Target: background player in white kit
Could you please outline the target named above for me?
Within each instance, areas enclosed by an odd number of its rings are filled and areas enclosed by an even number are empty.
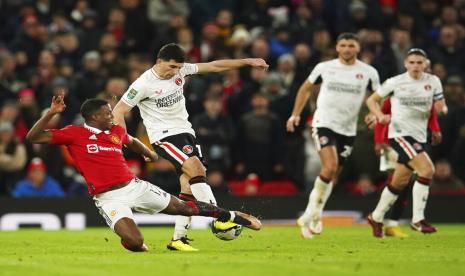
[[[424,213],[429,191],[429,185],[434,174],[434,166],[428,155],[424,150],[427,139],[427,125],[434,99],[436,111],[446,114],[447,110],[442,92],[442,86],[438,77],[425,72],[426,66],[426,54],[422,49],[414,48],[409,51],[405,60],[405,65],[407,72],[389,79],[372,95],[367,100],[367,106],[380,123],[390,123],[388,135],[391,146],[398,154],[398,163],[395,169],[391,183],[384,188],[379,201],[373,213],[369,214],[367,219],[372,228],[374,237],[383,237],[383,220],[385,215],[397,198],[399,193],[406,187],[414,170],[417,174],[413,188],[413,215],[411,225],[412,229],[427,233],[433,233],[437,230],[425,220]],[[381,100],[391,94],[391,116],[382,113],[380,107]]]
[[[180,198],[184,200],[196,200],[216,205],[216,201],[211,189],[206,182],[206,171],[203,161],[200,146],[196,140],[194,131],[188,119],[188,114],[186,109],[183,86],[185,82],[185,77],[189,75],[213,72],[220,72],[245,66],[252,66],[267,69],[269,65],[262,59],[251,59],[219,60],[206,63],[190,64],[185,62],[185,52],[179,45],[172,43],[162,47],[158,53],[156,63],[153,67],[146,71],[131,85],[113,110],[115,123],[125,127],[124,117],[134,106],[138,106],[151,143],[158,155],[170,161],[175,167],[180,178],[181,188]],[[189,244],[187,237],[187,230],[190,225],[190,217],[177,216],[174,235],[167,247],[172,250],[189,251],[198,251]]]
[[[341,33],[337,39],[336,50],[339,58],[317,64],[307,79],[301,86],[297,94],[292,114],[287,122],[287,130],[293,132],[300,121],[300,114],[306,104],[313,86],[321,82],[321,87],[317,101],[317,105],[312,124],[312,134],[319,152],[321,163],[321,169],[320,174],[315,181],[313,189],[310,194],[307,207],[303,215],[296,222],[301,228],[301,234],[303,238],[310,238],[314,235],[322,232],[322,214],[325,204],[331,193],[333,185],[344,163],[350,155],[356,133],[356,126],[359,112],[367,90],[374,91],[379,88],[379,77],[377,71],[371,66],[356,59],[360,49],[358,37],[351,33]]]

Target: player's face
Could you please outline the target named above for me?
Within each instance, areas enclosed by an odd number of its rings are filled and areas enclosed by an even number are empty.
[[[405,60],[404,65],[407,70],[412,77],[417,77],[423,73],[426,69],[427,67],[426,58],[420,55],[417,55],[413,54],[408,56]]]
[[[341,58],[345,61],[349,61],[348,62],[352,61],[356,59],[358,52],[359,54],[360,48],[359,44],[356,40],[350,39],[342,39],[337,42],[336,48],[339,58]]]
[[[182,67],[184,63],[180,63],[173,60],[166,61],[161,59],[157,59],[157,64],[156,62],[157,68],[157,73],[164,79],[169,79],[176,75]]]
[[[100,110],[95,115],[96,121],[98,122],[99,126],[100,129],[105,130],[111,129],[111,128],[113,124],[113,116],[111,107],[108,103],[107,105],[102,106]]]

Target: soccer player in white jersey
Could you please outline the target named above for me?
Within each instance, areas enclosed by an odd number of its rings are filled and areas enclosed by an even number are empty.
[[[434,173],[434,165],[424,148],[427,140],[427,126],[433,102],[437,112],[446,114],[447,110],[442,91],[442,86],[438,77],[425,72],[426,66],[426,53],[418,48],[413,48],[408,53],[404,63],[407,72],[391,78],[385,81],[379,90],[372,94],[366,101],[368,107],[380,123],[389,124],[388,136],[391,146],[398,154],[397,164],[390,184],[385,187],[374,211],[368,215],[367,220],[371,226],[375,237],[383,237],[383,221],[385,214],[396,200],[399,194],[408,184],[413,172],[418,173],[413,188],[413,215],[411,223],[412,229],[426,233],[433,233],[437,231],[435,227],[431,226],[425,219],[424,214],[429,191],[429,185]],[[381,100],[391,94],[391,116],[382,113],[380,107]]]
[[[218,60],[207,63],[190,64],[185,62],[185,52],[179,45],[172,43],[162,47],[157,56],[156,64],[145,72],[135,81],[131,85],[113,110],[115,123],[125,127],[124,117],[134,106],[138,106],[151,143],[157,154],[170,161],[175,167],[180,178],[181,188],[180,198],[184,200],[196,200],[216,205],[216,201],[211,189],[206,182],[206,170],[204,165],[200,146],[196,140],[194,131],[188,119],[183,88],[185,77],[189,75],[213,72],[220,72],[245,66],[252,66],[267,70],[268,64],[262,59],[240,59]],[[188,243],[187,232],[190,225],[190,217],[183,217],[179,216],[176,218],[174,235],[167,248],[171,250],[188,251],[198,251]]]
[[[309,201],[304,214],[296,221],[301,229],[302,238],[312,238],[314,234],[320,234],[322,230],[322,214],[324,206],[330,195],[336,179],[344,163],[351,154],[356,131],[357,118],[367,90],[374,91],[379,88],[379,77],[377,71],[371,66],[356,59],[360,49],[358,37],[352,33],[341,33],[337,39],[336,50],[339,58],[317,64],[307,79],[301,86],[297,94],[293,110],[286,126],[288,131],[293,132],[295,127],[300,123],[300,115],[309,97],[313,86],[321,82],[321,87],[317,101],[317,106],[312,123],[312,134],[318,150],[322,167],[319,175],[316,179],[309,197]]]

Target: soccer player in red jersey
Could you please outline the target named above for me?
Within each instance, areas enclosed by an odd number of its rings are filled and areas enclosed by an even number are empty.
[[[123,145],[153,161],[157,160],[158,156],[137,139],[128,135],[125,129],[113,123],[113,117],[111,107],[106,101],[98,99],[90,99],[84,102],[81,108],[81,113],[86,122],[82,125],[69,125],[61,129],[45,129],[51,118],[65,109],[64,91],[53,97],[50,109],[36,122],[27,135],[27,140],[32,143],[66,145],[76,163],[76,167],[86,180],[89,192],[101,214],[109,225],[121,239],[122,246],[131,251],[147,251],[143,236],[134,222],[132,210],[150,214],[159,212],[173,215],[196,216],[205,216],[217,218],[220,222],[227,222],[223,225],[235,223],[258,231],[262,226],[258,219],[250,215],[235,211],[228,211],[210,204],[196,201],[184,201],[170,195],[153,184],[136,178],[134,174],[130,171],[122,154]]]
[[[380,158],[380,171],[386,171],[388,174],[388,183],[392,179],[392,175],[395,168],[398,156],[396,152],[389,146],[388,129],[388,125],[377,123],[374,126],[374,134],[375,152]],[[409,195],[412,191],[412,187],[415,177],[412,177],[408,188],[402,191],[392,208],[385,223],[384,232],[386,236],[397,237],[407,237],[408,235],[402,232],[398,224],[398,222],[409,200]],[[437,118],[437,115],[434,106],[432,107],[428,123],[428,127],[431,133],[431,145],[438,145],[441,141],[441,132]],[[391,102],[389,96],[383,103],[381,110],[384,114],[391,114]]]

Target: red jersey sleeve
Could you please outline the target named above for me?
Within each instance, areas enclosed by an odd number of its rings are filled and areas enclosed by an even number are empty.
[[[129,143],[129,137],[126,130],[122,127],[118,125],[113,125],[112,130],[118,133],[121,139],[123,145],[125,145]]]
[[[431,110],[429,119],[428,124],[428,128],[433,132],[439,132],[441,131],[440,128],[438,121],[436,110],[435,111],[434,105],[433,105]]]
[[[68,125],[61,129],[52,129],[50,130],[52,134],[52,139],[51,143],[53,144],[62,145],[67,145],[72,144],[77,135],[77,131],[76,127],[72,125]]]
[[[374,143],[377,144],[384,144],[388,143],[388,138],[387,140],[388,132],[388,124],[381,124],[377,123],[374,129]],[[387,98],[383,103],[381,110],[384,114],[391,114],[391,107],[390,98]]]

